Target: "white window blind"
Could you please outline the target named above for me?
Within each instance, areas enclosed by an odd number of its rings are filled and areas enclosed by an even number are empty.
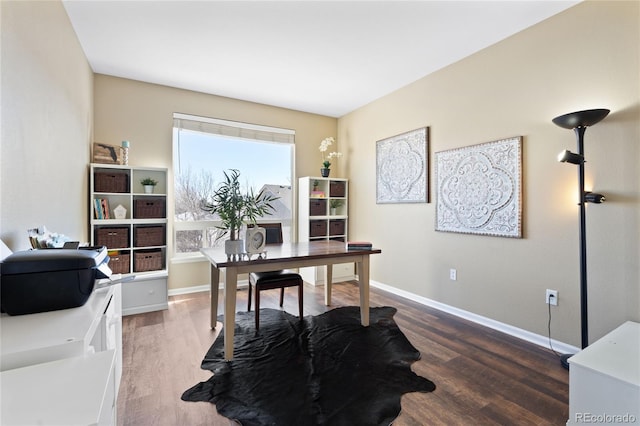
[[[291,130],[246,123],[225,120],[205,117],[201,117],[179,113],[174,113],[174,126],[175,128],[238,138],[270,142],[289,143],[293,144],[295,141],[295,131]]]

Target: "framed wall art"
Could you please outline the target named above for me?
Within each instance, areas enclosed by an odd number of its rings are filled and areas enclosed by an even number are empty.
[[[463,233],[518,238],[522,237],[521,211],[522,207],[522,137],[513,137],[508,139],[439,152],[435,153],[436,165],[437,197],[436,204],[436,230]]]
[[[376,200],[377,204],[392,203],[425,203],[429,201],[428,186],[428,126],[382,140],[376,142]]]
[[[93,163],[110,164],[125,164],[123,160],[124,153],[123,148],[119,146],[115,146],[107,144],[99,143],[93,143],[93,154],[92,161]]]

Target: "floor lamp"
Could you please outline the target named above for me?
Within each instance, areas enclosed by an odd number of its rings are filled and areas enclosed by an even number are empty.
[[[610,110],[606,109],[594,109],[575,112],[556,117],[552,120],[554,124],[566,129],[573,129],[576,134],[578,154],[565,150],[559,154],[558,161],[578,165],[580,225],[580,295],[581,317],[581,344],[583,349],[588,346],[588,319],[587,310],[588,306],[587,289],[587,267],[586,244],[586,211],[585,206],[586,202],[597,203],[605,202],[605,197],[600,194],[585,191],[584,164],[584,135],[587,128],[599,122],[609,114]],[[564,368],[569,368],[568,358],[572,355],[561,355],[561,362]]]

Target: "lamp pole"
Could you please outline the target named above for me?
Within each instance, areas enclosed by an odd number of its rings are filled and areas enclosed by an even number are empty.
[[[586,249],[586,201],[600,203],[604,201],[604,197],[600,194],[589,193],[589,198],[585,190],[584,141],[584,135],[588,127],[597,123],[603,119],[609,114],[610,110],[606,109],[593,109],[575,112],[556,117],[552,120],[554,124],[566,129],[573,129],[577,140],[578,155],[579,159],[564,159],[560,161],[567,161],[578,165],[579,195],[579,214],[580,224],[579,228],[580,258],[580,296],[581,318],[581,344],[582,350],[589,345],[588,336],[587,258]],[[570,355],[565,354],[561,356],[561,364],[568,369]]]
[[[586,348],[589,344],[588,337],[588,300],[587,293],[588,289],[587,284],[587,263],[586,240],[586,218],[585,185],[585,168],[583,159],[578,165],[580,226],[579,236],[580,246],[580,295],[581,317],[581,345],[582,349]],[[587,126],[577,126],[574,130],[577,140],[578,153],[584,160],[584,136]]]

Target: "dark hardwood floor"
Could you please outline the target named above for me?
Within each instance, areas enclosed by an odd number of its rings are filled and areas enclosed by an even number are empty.
[[[413,364],[414,371],[436,383],[437,389],[431,393],[414,393],[403,396],[401,413],[393,425],[564,425],[568,417],[568,371],[562,368],[558,359],[551,351],[383,291],[371,289],[371,306],[394,306],[398,311],[394,318],[412,344],[421,352],[422,359]],[[170,297],[169,310],[123,317],[123,374],[117,408],[119,425],[231,425],[236,423],[217,414],[214,404],[185,402],[180,399],[182,392],[199,382],[207,380],[212,373],[200,369],[201,360],[216,337],[216,332],[208,328],[209,292]],[[358,305],[359,291],[354,282],[333,285],[332,307],[323,305],[323,287],[315,287],[305,284],[305,315],[316,315],[338,306]],[[295,288],[286,292],[284,310],[297,316],[297,300]],[[277,308],[279,292],[275,290],[262,293],[262,308]],[[247,290],[238,290],[237,311],[246,310]]]

